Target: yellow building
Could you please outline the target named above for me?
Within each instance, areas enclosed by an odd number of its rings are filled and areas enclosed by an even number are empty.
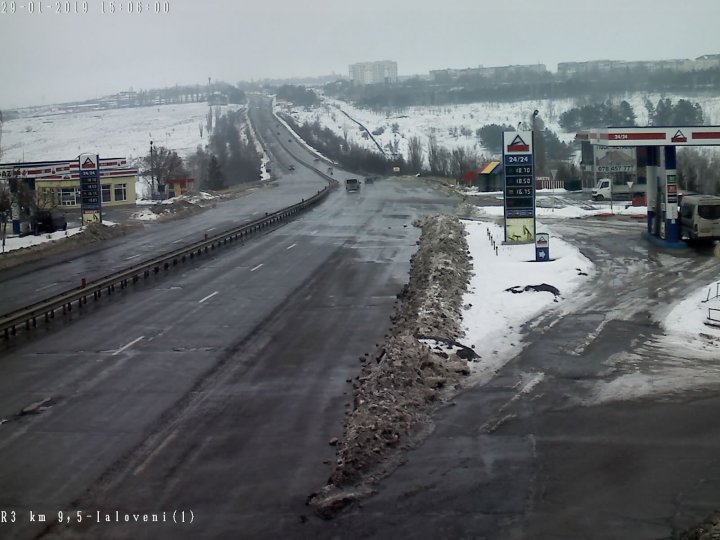
[[[24,183],[31,189],[35,190],[38,203],[45,207],[55,206],[69,208],[80,208],[80,184],[78,159],[73,160],[0,164],[0,179],[8,180],[15,179]],[[108,207],[126,205],[134,205],[136,201],[136,191],[135,186],[139,172],[137,168],[129,167],[125,158],[101,158],[99,162],[102,207]]]

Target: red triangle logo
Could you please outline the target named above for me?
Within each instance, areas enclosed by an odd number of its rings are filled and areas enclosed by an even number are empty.
[[[676,134],[671,138],[671,142],[673,142],[678,143],[678,142],[682,143],[687,142],[687,137],[683,134],[681,130],[677,130]]]
[[[529,147],[521,137],[520,135],[516,135],[512,142],[508,145],[507,150],[509,152],[529,152]]]

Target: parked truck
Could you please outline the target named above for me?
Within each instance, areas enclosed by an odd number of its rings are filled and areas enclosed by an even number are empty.
[[[638,196],[643,197],[646,195],[646,184],[613,183],[612,179],[608,178],[602,178],[597,181],[596,186],[592,189],[591,196],[594,201],[611,200],[631,200]]]

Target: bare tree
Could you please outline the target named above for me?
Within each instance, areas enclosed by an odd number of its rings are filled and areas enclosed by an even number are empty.
[[[720,194],[720,156],[715,149],[683,148],[677,152],[677,168],[679,188],[685,191],[693,191],[713,195]]]
[[[413,172],[421,172],[423,164],[423,148],[422,143],[419,137],[415,136],[409,139],[408,146],[408,164]]]
[[[188,178],[189,174],[181,157],[174,151],[162,146],[156,146],[151,153],[147,154],[142,160],[143,168],[140,174],[153,176],[160,186],[171,180]]]
[[[428,145],[428,161],[431,174],[443,177],[450,177],[450,152],[445,148],[439,146],[435,137],[430,137]]]

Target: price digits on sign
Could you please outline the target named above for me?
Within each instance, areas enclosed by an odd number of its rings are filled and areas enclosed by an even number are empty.
[[[506,167],[506,173],[508,176],[523,175],[528,175],[532,174],[532,167],[528,165],[524,166],[511,165]]]
[[[510,155],[506,155],[505,160],[507,164],[531,164],[531,155],[520,155],[516,156]]]

